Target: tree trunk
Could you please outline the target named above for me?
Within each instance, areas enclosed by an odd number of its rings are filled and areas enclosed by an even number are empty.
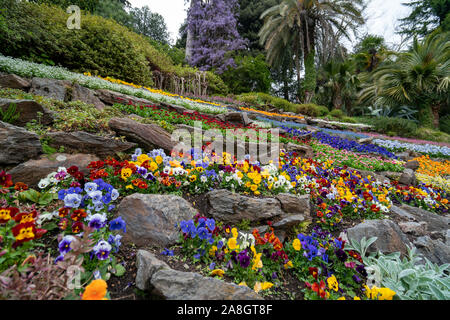
[[[315,66],[315,21],[312,19],[307,17],[306,19],[307,27],[304,22],[303,30],[304,34],[304,45],[303,52],[304,50],[305,78],[305,85],[304,83],[305,91],[305,103],[310,103],[314,97],[317,81],[317,74]]]
[[[193,43],[194,36],[189,25],[189,17],[188,15],[188,20],[186,28],[187,30],[187,34],[185,58],[188,63],[190,63],[192,57]],[[191,0],[191,3],[190,8],[192,8],[195,0]]]
[[[341,93],[340,88],[337,88],[334,95],[333,102],[333,108],[339,110],[342,108],[342,97]]]
[[[439,130],[440,125],[439,121],[439,117],[440,107],[441,107],[440,103],[438,103],[436,104],[431,106],[431,110],[433,119],[433,125],[435,129]]]

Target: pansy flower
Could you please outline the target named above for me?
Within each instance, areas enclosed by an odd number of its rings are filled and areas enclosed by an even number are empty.
[[[19,211],[19,209],[14,207],[5,208],[1,208],[0,206],[0,224],[4,224],[15,217],[15,216]]]

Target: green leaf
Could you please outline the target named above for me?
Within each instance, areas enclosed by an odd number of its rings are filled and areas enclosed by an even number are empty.
[[[444,295],[437,286],[433,283],[428,283],[428,286],[438,300],[446,300],[446,299]]]
[[[403,270],[399,273],[398,278],[401,279],[415,273],[416,272],[412,269],[407,269]]]
[[[124,275],[126,271],[126,269],[120,264],[116,264],[114,267],[114,272],[113,272],[115,276],[120,277]]]

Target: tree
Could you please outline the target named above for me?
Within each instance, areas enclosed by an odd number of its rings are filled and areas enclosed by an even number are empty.
[[[356,89],[359,83],[359,80],[355,72],[355,62],[351,59],[347,59],[341,62],[333,60],[324,65],[319,74],[319,88],[323,90],[322,95],[328,98],[331,103],[332,109],[341,109],[345,106],[347,113],[351,113],[352,103],[356,94]]]
[[[133,18],[126,10],[126,2],[118,0],[100,0],[94,11],[94,14],[101,16],[105,18],[112,19],[118,23],[122,25],[127,27],[132,28],[133,24]]]
[[[364,87],[360,94],[361,101],[371,101],[375,104],[381,105],[398,106],[408,105],[419,109],[419,120],[422,125],[439,128],[439,118],[441,109],[447,105],[449,100],[450,66],[450,32],[442,33],[435,32],[426,37],[423,41],[414,40],[413,46],[409,52],[399,53],[397,60],[380,67],[373,73],[371,82]]]
[[[237,67],[235,68],[231,68],[222,75],[222,78],[229,88],[232,93],[237,94],[251,92],[261,92],[268,93],[270,89],[271,84],[270,71],[265,61],[265,56],[261,54],[256,57],[253,57],[249,55],[243,56],[238,56],[235,60]]]
[[[238,32],[243,38],[248,40],[248,50],[256,55],[264,51],[264,47],[260,45],[259,40],[259,36],[258,34],[263,25],[263,22],[260,18],[261,14],[268,9],[280,3],[282,0],[260,0],[256,1],[252,0],[239,0]]]
[[[354,49],[354,57],[356,65],[356,73],[367,72],[371,72],[375,70],[387,57],[391,53],[388,49],[385,43],[385,39],[381,36],[367,34],[363,37],[359,43],[357,43]]]
[[[167,26],[164,19],[160,14],[151,12],[149,6],[145,6],[141,8],[134,8],[131,10],[131,14],[134,20],[133,27],[136,32],[144,35],[149,37],[154,40],[164,43],[168,44],[170,41],[170,37]]]
[[[401,23],[400,27],[402,31],[398,32],[411,38],[414,37],[420,37],[422,38],[429,34],[441,26],[443,32],[450,31],[450,0],[418,0],[407,3],[402,4],[409,7],[410,7],[412,11],[408,17],[400,19]]]
[[[264,25],[260,32],[261,41],[268,53],[269,62],[275,60],[286,46],[292,46],[294,55],[297,57],[295,65],[299,66],[299,55],[302,51],[305,70],[305,79],[304,83],[305,97],[305,102],[311,102],[316,88],[316,68],[315,64],[317,41],[323,41],[322,49],[326,51],[330,44],[338,43],[337,39],[342,36],[350,39],[349,30],[356,31],[356,28],[364,22],[362,15],[365,0],[284,0],[279,4],[269,9],[262,14],[261,18],[265,19]]]
[[[234,61],[232,55],[238,50],[245,49],[245,42],[238,33],[237,26],[236,9],[238,5],[237,0],[210,0],[204,2],[200,0],[192,0],[190,8],[188,12],[188,28],[186,50],[186,56],[190,65],[197,67],[201,70],[209,70],[213,69],[219,74],[223,73],[229,67],[234,66]]]

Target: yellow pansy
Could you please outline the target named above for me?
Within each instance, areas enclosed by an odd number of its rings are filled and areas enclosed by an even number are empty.
[[[294,239],[293,243],[293,247],[296,251],[300,251],[301,249],[301,243],[299,239],[297,238],[295,239]]]
[[[224,270],[220,269],[216,269],[212,271],[211,274],[212,276],[216,276],[223,277],[224,273],[225,273]]]

